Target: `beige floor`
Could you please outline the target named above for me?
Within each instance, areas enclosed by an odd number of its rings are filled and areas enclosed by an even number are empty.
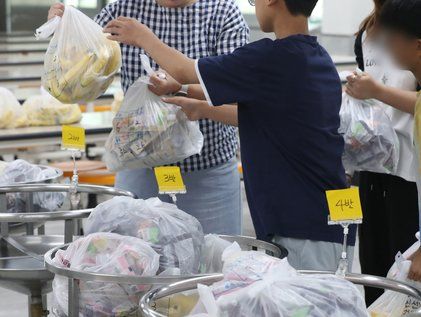
[[[24,317],[28,316],[27,307],[28,300],[26,296],[4,289],[0,287],[0,317]],[[243,235],[254,236],[254,231],[245,195],[243,189]],[[63,230],[63,222],[56,222],[54,223],[47,224],[46,229],[46,234],[62,234]],[[360,269],[359,266],[358,252],[356,252],[356,256],[354,258],[353,271],[358,273]]]

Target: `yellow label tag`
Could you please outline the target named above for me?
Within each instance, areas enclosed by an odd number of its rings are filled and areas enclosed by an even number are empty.
[[[62,126],[62,148],[65,149],[74,150],[85,151],[85,129],[80,127],[68,126]]]
[[[166,167],[154,167],[155,174],[159,188],[159,194],[172,193],[186,193],[186,188],[183,181],[181,173],[180,168],[176,166],[170,166]]]
[[[362,209],[359,195],[359,191],[357,187],[347,189],[339,190],[332,190],[326,191],[326,195],[330,214],[330,220],[340,222],[360,220],[364,217],[363,216]]]

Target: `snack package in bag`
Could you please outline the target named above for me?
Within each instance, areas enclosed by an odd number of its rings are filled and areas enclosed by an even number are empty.
[[[174,272],[185,274],[196,274],[199,269],[199,265],[201,250],[204,241],[203,234],[203,230],[198,220],[190,215],[178,209],[176,205],[163,202],[158,198],[152,198],[145,200],[126,197],[115,197],[107,201],[98,205],[92,212],[87,220],[85,228],[85,233],[104,232],[112,232],[122,234],[139,238],[150,243],[152,247],[160,256],[160,268],[159,273],[170,275]],[[175,268],[180,270],[173,270]]]
[[[170,164],[180,161],[192,155],[200,153],[203,145],[203,136],[199,128],[199,123],[190,121],[179,107],[163,102],[160,97],[151,92],[148,88],[149,78],[153,71],[146,56],[141,56],[142,65],[147,72],[149,76],[139,78],[128,90],[122,104],[113,121],[113,129],[107,141],[105,159],[108,168],[112,171],[126,169],[151,167]]]
[[[399,156],[399,141],[396,133],[392,126],[392,122],[383,109],[375,100],[358,100],[344,93],[342,99],[342,104],[340,112],[340,117],[341,121],[339,131],[344,136],[345,146],[343,157],[343,163],[346,170],[350,172],[359,171],[367,171],[390,174],[395,172],[398,164]]]
[[[42,78],[42,85],[51,95],[60,101],[67,104],[93,101],[105,92],[114,79],[114,76],[121,66],[121,56],[120,47],[117,42],[108,40],[99,25],[80,11],[66,4],[63,17],[55,17],[36,30],[36,37],[45,39],[54,33],[45,56],[44,65],[44,72]]]
[[[383,295],[378,298],[368,309],[372,317],[396,317],[405,316],[410,314],[421,308],[421,301],[407,295],[387,290],[386,290]],[[407,258],[420,247],[419,240],[403,254],[397,253],[395,262],[389,271],[387,275],[388,278],[404,282],[413,286],[421,290],[421,283],[407,279],[411,263]]]
[[[286,259],[281,260],[256,251],[240,251],[234,246],[224,251],[224,279],[210,286],[198,285],[198,291],[200,300],[189,316],[236,317],[264,316],[277,317],[291,316],[308,317],[323,317],[330,316],[353,317],[369,317],[362,295],[352,283],[333,275],[301,275],[289,265]]]
[[[28,125],[27,119],[19,102],[12,92],[6,88],[0,87],[0,129],[14,128],[26,126]]]
[[[47,94],[32,96],[27,99],[22,106],[30,126],[41,126],[60,125],[77,123],[81,120],[82,114],[78,104],[64,104],[53,97],[46,93]]]
[[[112,233],[96,233],[78,239],[69,245],[67,249],[57,251],[54,261],[58,266],[85,272],[91,272],[118,275],[155,276],[159,266],[159,255],[152,249],[148,243],[138,238],[124,236]],[[80,316],[129,316],[129,312],[136,311],[141,294],[146,290],[144,286],[140,285],[120,284],[80,280],[78,285],[80,289],[79,302]],[[53,283],[53,292],[56,314],[67,316],[68,300],[68,285],[67,278],[60,276],[55,276]]]

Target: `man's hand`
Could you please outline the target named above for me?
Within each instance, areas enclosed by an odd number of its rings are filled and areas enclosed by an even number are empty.
[[[174,104],[180,107],[190,121],[196,121],[202,119],[209,118],[208,114],[212,107],[206,101],[194,99],[183,97],[170,97],[166,98],[162,98],[163,102]]]
[[[104,33],[109,33],[108,39],[116,41],[125,44],[133,46],[142,47],[143,49],[143,44],[154,35],[150,29],[133,18],[129,18],[120,16],[116,19],[111,21],[107,24],[103,30]]]
[[[152,76],[150,77],[150,81],[151,85],[149,85],[149,90],[153,92],[155,94],[159,96],[166,95],[180,91],[181,87],[183,86],[179,83],[173,78],[170,75],[163,71],[159,71]],[[161,74],[165,74],[166,79],[164,79],[159,76]]]
[[[374,80],[371,76],[365,73],[361,74],[354,73],[347,77],[347,83],[345,87],[346,93],[351,96],[358,99],[370,99],[372,98],[379,99],[378,96],[381,91],[382,85]]]
[[[408,278],[412,280],[421,282],[421,249],[419,249],[408,259],[412,261],[412,262],[408,276]]]
[[[63,16],[65,7],[63,3],[54,3],[50,8],[48,14],[48,20],[52,19],[56,16],[62,17]]]

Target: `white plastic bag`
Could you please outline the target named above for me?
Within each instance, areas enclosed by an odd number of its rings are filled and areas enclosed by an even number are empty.
[[[386,290],[384,294],[377,299],[369,308],[372,317],[398,317],[407,315],[421,308],[421,301],[406,295],[396,292]],[[389,278],[407,283],[421,290],[421,283],[407,279],[411,263],[412,262],[406,259],[421,246],[418,240],[414,245],[407,250],[404,254],[398,253],[395,262],[389,271],[387,277]]]
[[[148,58],[143,55],[141,59],[143,68],[148,71],[149,76],[139,78],[127,91],[121,107],[113,121],[113,129],[107,141],[105,159],[108,168],[113,171],[135,168],[153,167],[175,163],[200,152],[203,145],[203,136],[199,128],[199,123],[189,121],[183,112],[177,106],[163,102],[160,97],[152,93],[148,88],[149,77],[152,72]]]
[[[36,30],[37,38],[47,38],[54,32],[45,57],[42,83],[45,89],[54,97],[64,103],[88,102],[94,100],[105,92],[114,79],[115,74],[121,67],[121,52],[118,43],[107,39],[100,26],[80,11],[70,5],[66,5],[63,16],[52,19]]]
[[[338,316],[345,317],[368,317],[368,313],[365,307],[365,303],[359,290],[351,283],[339,277],[332,275],[299,275],[288,263],[286,259],[280,260],[259,252],[251,251],[234,251],[225,257],[224,264],[224,280],[216,283],[209,287],[202,285],[198,287],[200,299],[199,303],[191,313],[191,316],[204,316],[208,315],[212,317],[240,317],[259,316],[282,317],[289,316],[312,317]]]
[[[179,268],[182,274],[196,274],[199,268],[200,254],[201,248],[203,244],[203,231],[201,226],[197,219],[178,209],[176,205],[165,203],[156,198],[152,198],[145,200],[126,197],[115,197],[97,206],[92,212],[87,220],[85,228],[85,233],[102,232],[112,232],[140,238],[150,243],[156,252],[160,253],[160,272],[173,268]]]
[[[67,249],[58,251],[53,262],[62,267],[88,272],[93,272],[107,274],[134,275],[139,276],[155,276],[159,266],[159,255],[143,240],[133,237],[122,236],[114,233],[95,233],[79,239],[69,245]],[[145,290],[142,286],[88,281],[79,281],[80,293],[80,316],[119,316],[136,309],[141,293]],[[68,292],[67,278],[56,276],[53,282],[53,296],[58,310],[64,312],[67,316]]]
[[[345,148],[343,156],[343,163],[346,170],[350,172],[359,171],[368,171],[382,173],[394,173],[397,167],[399,158],[399,141],[390,119],[380,105],[373,100],[358,100],[344,93],[342,99],[342,104],[340,112],[341,122],[339,132],[343,135],[345,143]]]
[[[6,163],[0,175],[0,186],[12,185],[29,183],[44,182],[58,177],[56,169],[31,164],[21,159],[8,163]],[[62,206],[66,196],[66,193],[54,192],[41,192],[33,194],[33,198],[34,212],[47,211],[52,211],[56,210]],[[22,193],[6,194],[7,202],[7,212],[25,212],[26,208],[26,198]]]
[[[233,244],[221,238],[214,234],[209,234],[204,237],[204,244],[202,248],[200,264],[200,272],[205,274],[216,273],[221,273],[223,265],[222,258],[223,251]]]
[[[27,125],[27,121],[22,108],[19,102],[11,91],[6,88],[0,87],[0,129],[22,127]]]
[[[48,94],[43,95],[31,96],[23,103],[23,111],[24,111],[30,126],[40,126],[61,125],[77,123],[81,120],[82,114],[78,104],[64,104]]]

